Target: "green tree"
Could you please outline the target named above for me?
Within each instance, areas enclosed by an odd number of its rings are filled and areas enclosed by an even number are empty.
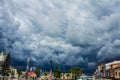
[[[19,78],[21,74],[22,76],[22,70],[21,69],[17,69],[18,76]]]
[[[8,76],[10,72],[10,70],[11,60],[10,51],[8,55],[7,55],[5,60],[2,66],[2,75],[4,76]]]
[[[46,72],[45,71],[44,76],[47,76],[49,74]]]
[[[82,72],[80,68],[81,67],[73,67],[71,70],[72,76],[74,80],[75,78],[75,80],[81,76]]]
[[[36,68],[34,71],[36,74],[38,78],[40,75],[40,68]]]
[[[61,71],[59,69],[58,65],[56,65],[54,73],[54,75],[56,78],[60,78],[61,76]]]
[[[15,71],[13,69],[11,72],[12,79],[14,77],[15,73]]]
[[[46,76],[49,74],[46,72],[44,73],[45,79],[46,80],[48,80]]]
[[[67,78],[71,76],[70,75],[68,72],[66,75]]]
[[[15,71],[12,70],[11,73],[11,75],[15,75]]]

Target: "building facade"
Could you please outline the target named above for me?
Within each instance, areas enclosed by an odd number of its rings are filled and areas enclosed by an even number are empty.
[[[97,70],[94,74],[95,77],[98,78],[109,78],[113,80],[119,80],[120,78],[120,61],[114,61],[109,63],[103,64],[98,65],[98,69]]]
[[[5,55],[4,50],[0,53],[0,73],[2,69],[2,66],[5,60],[7,55]]]
[[[111,77],[112,77],[116,79],[120,79],[120,62],[118,63],[114,63],[110,65],[111,67],[110,72],[111,70]]]

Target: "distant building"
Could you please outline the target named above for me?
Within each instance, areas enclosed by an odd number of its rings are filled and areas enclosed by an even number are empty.
[[[61,79],[72,79],[72,73],[62,73]],[[70,74],[69,75],[69,76],[66,75]]]
[[[5,55],[4,50],[0,53],[0,73],[2,69],[2,66],[5,60],[7,55]]]
[[[61,79],[65,80],[63,79],[68,80],[72,80],[73,75],[71,74],[73,73],[62,73]],[[82,74],[81,73],[79,77],[83,76],[87,76],[83,73]]]
[[[117,79],[120,79],[120,62],[116,62],[118,63],[114,63],[110,65],[112,67],[109,69],[110,75],[110,77]]]
[[[0,52],[0,75],[2,73],[3,65],[8,55],[10,55],[10,53],[9,54],[5,54],[4,49]],[[8,70],[9,70],[14,73],[13,74],[12,73],[9,73],[9,75],[10,77],[16,77],[17,78],[18,77],[17,70],[16,68],[13,68],[11,65],[8,66]],[[12,61],[10,60],[10,62]],[[9,58],[10,59],[10,58]],[[14,74],[14,75],[13,75]]]
[[[26,63],[26,72],[30,71],[29,70],[30,58],[28,56]]]
[[[10,67],[10,70],[14,72],[13,76],[11,73],[10,76],[13,77],[18,78],[18,76],[17,69],[13,67]]]
[[[120,61],[114,61],[109,63],[103,64],[98,65],[98,68],[94,74],[95,77],[98,78],[108,78],[116,80],[116,79],[120,79]]]

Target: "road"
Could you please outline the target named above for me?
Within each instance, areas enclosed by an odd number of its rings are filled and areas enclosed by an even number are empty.
[[[105,79],[102,78],[98,79],[94,79],[97,80],[113,80],[111,79]]]

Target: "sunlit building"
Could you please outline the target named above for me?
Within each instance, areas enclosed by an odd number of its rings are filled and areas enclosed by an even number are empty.
[[[5,55],[4,50],[0,53],[0,73],[2,69],[2,66],[5,60],[7,55]]]
[[[9,54],[5,54],[4,48],[0,53],[0,75],[2,72],[3,65],[8,55]],[[14,73],[14,75],[10,73],[9,74],[10,77],[18,77],[17,70],[18,69],[13,68],[10,64],[8,70],[9,70]]]
[[[114,61],[109,63],[103,64],[98,65],[98,68],[94,74],[95,77],[98,78],[108,78],[109,80],[109,78],[113,80],[120,79],[120,61]]]

